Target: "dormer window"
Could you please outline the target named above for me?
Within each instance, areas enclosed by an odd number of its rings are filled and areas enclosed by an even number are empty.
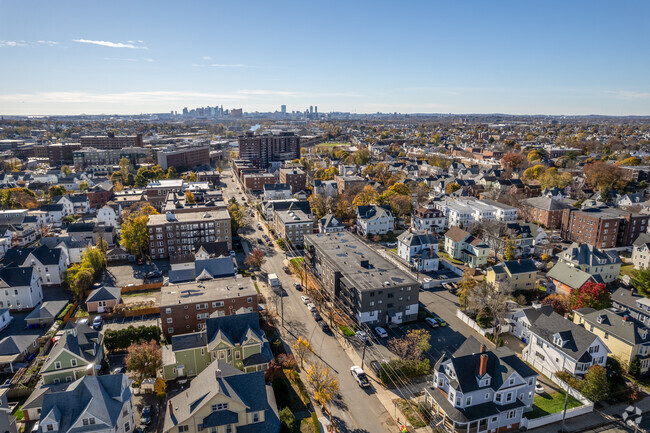
[[[597,323],[601,324],[602,323],[603,323],[605,319],[605,315],[599,315],[597,318]]]
[[[553,343],[559,347],[562,347],[564,343],[564,342],[560,336],[559,335],[555,335],[553,339]]]

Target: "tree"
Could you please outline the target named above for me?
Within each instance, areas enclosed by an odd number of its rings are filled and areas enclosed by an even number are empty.
[[[369,162],[370,158],[370,153],[368,149],[361,149],[351,154],[354,158],[354,162],[357,166],[361,166],[365,165]]]
[[[300,367],[303,368],[303,362],[306,357],[311,353],[313,353],[313,348],[311,344],[307,339],[300,336],[292,346],[296,357],[300,362]]]
[[[527,165],[527,159],[524,155],[516,153],[506,153],[501,159],[500,161],[504,168],[514,171],[518,169],[523,168]]]
[[[298,429],[296,422],[295,416],[289,407],[286,407],[279,411],[280,429],[280,433],[297,433]]]
[[[371,204],[376,203],[378,197],[378,193],[374,187],[370,185],[366,185],[354,198],[352,202],[352,206],[356,207],[361,206],[365,206]]]
[[[601,161],[597,161],[586,165],[583,170],[586,182],[591,186],[597,188],[601,191],[608,189],[612,189],[614,183],[622,177],[622,171],[618,166]]]
[[[126,364],[127,370],[135,372],[140,382],[145,378],[150,377],[156,377],[158,371],[162,366],[162,351],[159,345],[153,340],[149,342],[135,343],[129,346],[127,350]]]
[[[129,159],[125,157],[122,157],[119,162],[118,165],[120,169],[120,172],[122,179],[126,181],[128,179],[129,171],[129,170],[131,163]]]
[[[48,188],[48,195],[51,201],[54,197],[64,196],[67,192],[67,191],[65,187],[61,185],[55,185]]]
[[[243,263],[253,268],[260,269],[262,265],[265,261],[265,255],[263,251],[255,247],[246,258]]]
[[[152,167],[140,167],[137,172],[135,178],[135,186],[140,187],[145,187],[151,181],[159,180],[165,177],[165,174],[162,169],[159,165],[156,165]]]
[[[177,172],[175,168],[173,167],[169,167],[166,174],[166,179],[174,179],[178,177]]]
[[[334,167],[329,167],[327,168],[320,168],[315,172],[314,176],[316,179],[325,180],[333,180],[336,175],[338,175],[338,170]]]
[[[450,182],[445,188],[445,190],[447,194],[452,194],[461,188],[461,186],[456,182]]]
[[[395,195],[389,199],[389,204],[393,213],[399,217],[404,217],[410,213],[412,206],[412,202],[410,197],[402,195]]]
[[[166,395],[166,382],[160,377],[158,377],[155,382],[154,387],[154,391],[159,398],[164,398]]]
[[[526,169],[523,174],[523,179],[528,181],[537,179],[540,177],[544,170],[544,166],[542,165],[536,165],[534,166]]]
[[[627,158],[626,158],[616,162],[615,164],[619,166],[635,166],[642,165],[644,161],[637,157],[629,157]]]
[[[476,280],[472,276],[469,270],[470,269],[466,269],[463,275],[463,279],[458,283],[459,292],[458,290],[459,302],[460,306],[466,311],[470,294],[476,285]]]
[[[61,168],[61,171],[64,175],[69,176],[72,174],[72,171],[69,166],[65,165],[64,164]]]
[[[540,160],[546,157],[547,156],[546,152],[542,149],[534,149],[529,152],[527,156],[528,161],[533,161]]]
[[[323,195],[319,194],[312,194],[308,199],[312,210],[317,220],[325,216],[328,212],[326,201],[326,199]]]
[[[650,268],[646,269],[641,269],[637,271],[631,280],[633,287],[643,295],[647,297],[650,296]]]
[[[596,283],[592,281],[589,281],[578,289],[573,289],[570,294],[570,304],[572,309],[588,308],[592,308],[599,310],[611,307],[611,300],[610,293],[607,289],[605,283]]]
[[[546,170],[539,178],[540,184],[542,188],[550,189],[553,188],[559,188],[563,189],[573,180],[570,172],[565,172],[559,175],[557,168],[553,167]]]
[[[389,187],[387,191],[392,195],[394,194],[397,195],[409,196],[411,195],[411,191],[410,190],[404,183],[398,182]]]
[[[85,293],[91,286],[94,280],[93,270],[90,268],[78,266],[72,270],[72,267],[67,271],[71,278],[67,279],[68,283],[68,287],[78,300],[82,299]]]
[[[319,363],[308,366],[306,373],[308,382],[314,390],[314,396],[317,401],[323,405],[327,405],[337,394],[339,390],[339,384],[337,379],[330,369]]]
[[[81,267],[91,269],[95,277],[99,276],[105,267],[106,265],[106,256],[105,251],[103,251],[98,247],[87,247],[83,252],[81,256]]]
[[[242,227],[246,227],[248,224],[248,220],[246,212],[246,207],[240,204],[239,205],[236,201],[228,206],[228,211],[230,215],[231,219],[231,231],[233,236],[237,233],[238,229]]]
[[[580,392],[591,401],[598,402],[607,398],[609,387],[607,376],[607,372],[605,368],[599,365],[595,365],[590,367],[580,385]]]
[[[427,184],[427,183],[423,181],[419,183],[418,183],[414,190],[414,191],[416,195],[418,205],[422,205],[422,204],[427,202],[429,197],[430,189]]]
[[[186,191],[185,193],[186,203],[191,204],[195,203],[195,198],[193,193],[189,191]]]
[[[393,338],[388,342],[390,350],[401,358],[404,359],[417,361],[421,359],[423,353],[430,349],[430,344],[429,342],[430,334],[427,330],[421,329],[413,329],[408,331],[406,335],[400,338]]]
[[[551,295],[550,295],[543,299],[542,304],[546,305],[550,305],[557,314],[564,316],[567,312],[571,311],[570,300],[569,296],[565,294],[556,293]]]
[[[132,216],[125,221],[122,225],[121,234],[121,243],[130,253],[142,257],[148,252],[149,242],[149,236],[147,228],[149,217],[145,215],[138,216]]]
[[[504,251],[503,256],[506,261],[514,260],[516,256],[515,253],[515,248],[514,244],[511,239],[507,238],[505,243],[505,247]]]
[[[512,287],[510,283],[506,282],[501,282],[497,284],[488,283],[484,279],[476,286],[470,294],[470,302],[478,307],[481,313],[492,320],[494,328],[494,335],[495,341],[498,341],[501,323],[505,318],[509,310],[507,302],[510,298],[512,294]]]
[[[88,190],[89,186],[88,182],[84,181],[83,181],[79,183],[79,188],[81,192],[84,192]]]

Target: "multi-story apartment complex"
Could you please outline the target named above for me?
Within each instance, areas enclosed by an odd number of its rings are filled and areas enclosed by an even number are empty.
[[[252,172],[248,173],[242,173],[242,181],[245,188],[249,191],[263,191],[265,185],[272,184],[276,184],[276,179],[274,175],[270,173]]]
[[[444,232],[446,219],[444,214],[441,210],[437,209],[432,205],[428,205],[430,206],[417,208],[412,215],[412,226],[415,231],[423,231],[427,230],[438,233]]]
[[[55,143],[53,144],[34,146],[34,151],[35,157],[48,160],[52,165],[74,164],[73,153],[82,148],[82,145],[78,143]]]
[[[152,157],[151,149],[133,147],[118,149],[101,149],[87,147],[73,151],[73,163],[76,167],[83,168],[91,166],[117,166],[122,158],[126,158],[134,165],[143,163]]]
[[[244,311],[249,312],[257,311],[258,297],[252,281],[249,277],[241,278],[231,277],[225,278],[209,279],[171,285],[162,288],[160,306],[160,313],[163,331],[166,337],[200,331],[205,328],[205,320],[216,312],[220,317]]]
[[[550,229],[560,228],[562,221],[562,216],[565,209],[569,209],[570,206],[557,199],[544,196],[534,197],[523,200],[521,209],[523,219],[527,222],[531,222]]]
[[[117,136],[113,133],[109,132],[104,136],[80,136],[80,143],[82,147],[88,147],[100,149],[119,149],[131,147],[143,147],[143,135],[141,134],[126,136]]]
[[[563,238],[576,242],[588,244],[601,249],[631,246],[641,233],[645,233],[647,229],[649,216],[607,207],[599,206],[580,209],[565,209],[563,213],[561,231]]]
[[[305,189],[306,183],[306,173],[302,170],[298,168],[281,168],[279,171],[279,178],[280,182],[289,185],[292,193],[296,193]]]
[[[447,227],[451,227],[458,226],[466,229],[471,227],[478,223],[490,221],[516,222],[518,210],[519,209],[487,200],[479,201],[475,199],[463,199],[455,201],[443,201],[435,204],[436,208],[441,210],[445,213]]]
[[[288,240],[294,246],[302,246],[304,241],[304,236],[313,233],[314,223],[311,217],[296,205],[290,205],[288,209],[284,210],[275,210],[274,213],[273,225],[277,235],[279,238]]]
[[[230,230],[230,215],[226,209],[217,209],[201,212],[176,214],[171,212],[163,215],[150,215],[148,225],[150,254],[152,258],[166,258],[173,255],[187,254],[195,250],[198,245],[209,242],[227,242],[228,249],[232,249],[232,240]]]
[[[190,169],[197,166],[204,165],[208,165],[210,160],[210,149],[208,145],[203,146],[187,146],[171,147],[163,150],[159,150],[156,155],[157,162],[163,170],[167,170],[170,166],[179,169]]]
[[[337,190],[338,194],[342,194],[351,189],[357,188],[361,188],[366,185],[366,179],[360,176],[356,175],[346,175],[340,176],[336,175],[335,179],[337,186]]]
[[[444,425],[444,430],[450,432],[505,432],[518,430],[524,413],[531,410],[534,402],[537,373],[506,347],[489,350],[471,336],[450,356],[445,355],[436,363],[432,386],[424,389],[425,401],[431,405],[435,425]]]
[[[300,158],[300,137],[291,132],[283,132],[275,134],[254,135],[251,131],[244,136],[238,137],[239,147],[239,158],[243,160],[249,161],[257,168],[262,169],[266,169],[271,161],[283,161],[292,160]]]
[[[374,326],[412,321],[416,319],[418,313],[419,283],[401,270],[394,264],[385,259],[354,235],[347,232],[326,234],[305,235],[305,261],[311,274],[319,280],[333,303],[361,322]]]

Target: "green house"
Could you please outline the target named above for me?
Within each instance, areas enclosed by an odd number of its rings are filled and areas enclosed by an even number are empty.
[[[196,376],[215,360],[227,363],[242,371],[247,372],[265,370],[273,358],[267,338],[259,326],[259,317],[257,312],[207,318],[204,331],[181,335],[172,336],[171,344],[163,347],[163,376],[166,381],[182,377]]]
[[[40,372],[46,385],[64,382],[72,382],[83,376],[95,374],[101,364],[103,357],[102,334],[88,325],[86,320],[80,323],[69,322],[60,338],[54,345]]]

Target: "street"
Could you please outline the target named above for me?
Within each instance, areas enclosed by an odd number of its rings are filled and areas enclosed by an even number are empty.
[[[294,289],[293,284],[298,281],[283,271],[285,254],[278,248],[258,244],[258,239],[262,238],[263,232],[256,229],[258,219],[256,219],[242,237],[246,239],[253,248],[260,248],[265,253],[266,261],[262,267],[263,273],[276,273],[287,293],[282,299],[284,314],[284,325],[279,328],[285,342],[290,346],[300,336],[307,337],[313,346],[315,352],[307,362],[321,362],[329,367],[339,378],[340,398],[330,404],[333,420],[340,432],[371,433],[391,432],[396,430],[395,423],[379,401],[373,394],[373,388],[366,390],[360,388],[350,375],[349,370],[352,364],[349,357],[333,336],[325,334],[320,328],[300,298],[303,293]],[[235,192],[238,187],[235,180],[226,176],[223,180],[227,186],[223,192],[225,201],[234,196],[241,202],[241,197]],[[274,304],[274,295],[266,284],[260,284],[260,289],[267,300],[267,308]],[[372,386],[381,386],[375,382]]]

